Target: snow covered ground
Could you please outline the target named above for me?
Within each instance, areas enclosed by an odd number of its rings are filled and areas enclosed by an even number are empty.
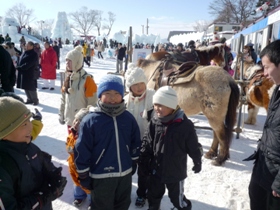
[[[239,139],[233,138],[230,151],[231,157],[223,167],[216,167],[212,165],[210,160],[203,158],[202,171],[198,174],[194,174],[191,170],[193,164],[190,158],[188,160],[188,177],[185,182],[185,194],[192,202],[194,210],[249,210],[248,186],[253,164],[252,162],[245,162],[241,160],[252,154],[255,149],[262,132],[262,127],[266,117],[265,109],[261,109],[257,120],[257,125],[253,126],[245,125]],[[68,165],[67,160],[68,154],[65,149],[65,143],[67,135],[67,130],[65,125],[60,125],[58,121],[58,110],[60,103],[60,74],[58,70],[57,75],[55,91],[46,90],[42,90],[42,81],[38,79],[38,95],[40,103],[37,107],[41,112],[43,117],[44,128],[35,142],[41,149],[47,151],[53,156],[53,160],[57,166],[63,166],[63,175],[67,177],[68,182],[63,195],[58,199],[53,202],[54,209],[65,210],[77,209],[72,205],[73,197],[73,184],[68,171]],[[109,72],[115,72],[115,60],[107,58],[103,60],[94,56],[94,60],[90,68],[85,67],[85,70],[91,73],[97,83],[101,77]],[[208,151],[212,141],[212,131],[199,129],[197,131],[200,143],[203,145],[204,152]],[[131,202],[130,210],[139,209],[134,206],[136,197],[137,181],[137,175],[133,175]],[[208,125],[207,121],[203,115],[199,115],[190,117],[196,125],[204,126]],[[161,210],[167,210],[172,207],[166,191],[161,204]],[[72,46],[64,46],[61,51],[61,69],[65,69],[65,55]],[[16,93],[26,100],[25,94],[23,90],[16,89]],[[79,209],[87,209],[88,202],[85,202]],[[148,209],[147,203],[142,209]],[[32,111],[34,106],[28,105]]]

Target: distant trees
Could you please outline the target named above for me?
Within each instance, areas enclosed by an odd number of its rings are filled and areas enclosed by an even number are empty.
[[[95,28],[96,28],[99,37],[101,34],[101,29],[108,29],[108,31],[107,35],[109,35],[112,28],[113,24],[115,21],[115,14],[111,12],[108,12],[109,16],[109,21],[108,19],[109,24],[106,24],[107,20],[102,18],[103,11],[97,10],[89,10],[85,7],[82,7],[82,8],[75,12],[69,13],[68,15],[69,17],[72,21],[71,27],[78,32],[83,35],[86,36]]]
[[[236,23],[240,23],[246,24],[249,20],[250,22],[250,16],[255,7],[257,0],[215,0],[210,4],[209,9],[209,13],[215,16],[216,17],[214,21],[215,22]],[[252,8],[252,4],[253,6],[254,4],[253,9]]]
[[[100,31],[102,24],[102,14],[103,12],[99,10],[96,10],[97,15],[96,16],[94,23],[94,25],[96,28],[98,32],[98,36],[102,35],[101,34]]]
[[[54,25],[54,19],[49,19],[45,20],[35,21],[36,23],[32,28],[33,31],[39,34],[41,34],[43,30],[46,30],[44,29],[51,31]]]
[[[91,33],[95,28],[97,31],[99,37],[101,34],[101,30],[106,30],[107,37],[111,31],[116,19],[116,15],[112,12],[108,12],[108,18],[102,18],[103,12],[104,11],[96,10],[89,9],[85,6],[74,12],[68,14],[70,25],[72,29],[85,36]],[[33,17],[34,11],[31,9],[27,9],[23,3],[18,3],[13,6],[6,11],[6,16],[11,18],[15,18],[21,28],[22,27],[28,25],[36,18]],[[37,24],[33,27],[39,31],[43,29],[52,29],[54,21],[53,19],[48,19],[50,20],[45,20],[37,21]],[[0,24],[1,24],[3,17],[0,17]]]
[[[21,27],[27,25],[29,25],[35,18],[33,16],[33,12],[35,12],[31,9],[27,9],[25,5],[21,3],[17,3],[19,4],[15,4],[14,6],[7,10],[6,15],[7,17],[14,18],[16,19],[20,26]]]
[[[210,21],[200,20],[198,22],[197,20],[193,26],[193,29],[198,32],[203,32],[207,31],[208,27],[211,23]]]
[[[85,7],[82,7],[81,9],[75,12],[69,13],[69,17],[72,21],[71,27],[78,32],[83,35],[87,36],[91,30],[92,30],[95,25],[94,25],[97,14],[96,10],[89,10]]]
[[[54,26],[54,19],[48,19],[44,21],[43,28],[51,31]]]
[[[110,33],[113,25],[116,19],[116,15],[114,13],[110,12],[108,12],[108,16],[109,16],[108,20],[106,19],[104,19],[104,21],[108,21],[108,24],[106,23],[103,24],[102,29],[104,30],[108,30],[107,35],[107,37]]]
[[[213,0],[211,4],[210,2],[209,9],[209,13],[215,16],[214,22],[235,23],[245,26],[253,22],[256,17],[252,16],[255,15],[256,11],[255,10],[267,2],[269,2],[270,6],[266,12],[270,10],[272,8],[278,5],[279,5],[280,0],[227,0]],[[262,14],[265,15],[265,13]]]

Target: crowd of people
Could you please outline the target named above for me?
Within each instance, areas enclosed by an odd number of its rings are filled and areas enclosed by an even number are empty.
[[[62,85],[58,121],[67,127],[68,135],[66,141],[66,150],[69,154],[69,170],[74,186],[73,205],[79,207],[88,196],[90,200],[89,209],[108,209],[123,210],[129,208],[131,202],[132,174],[138,173],[138,186],[135,205],[140,208],[148,202],[149,210],[160,210],[161,200],[167,188],[169,198],[175,209],[192,210],[192,203],[184,194],[184,182],[187,177],[187,167],[192,167],[193,173],[199,173],[202,168],[201,160],[203,152],[193,124],[180,108],[177,93],[172,87],[164,86],[155,91],[147,88],[147,79],[142,69],[131,63],[127,67],[125,78],[127,94],[125,96],[123,81],[116,75],[107,75],[101,78],[97,86],[92,76],[84,68],[84,61],[87,65],[91,44],[84,43],[76,46],[67,53],[65,77]],[[52,45],[46,40],[42,53],[38,43],[21,41],[23,51],[14,65],[10,51],[13,45],[7,50],[0,44],[0,69],[1,73],[0,114],[1,118],[0,125],[0,205],[1,209],[52,209],[51,202],[62,195],[67,181],[61,173],[61,167],[56,167],[51,160],[51,156],[32,143],[42,128],[42,116],[39,111],[32,114],[25,104],[39,105],[37,93],[37,80],[39,75],[45,83],[42,89],[54,90],[54,82],[56,78],[56,70],[59,66],[57,48],[57,42]],[[252,210],[262,209],[275,210],[280,207],[280,158],[280,144],[278,138],[279,128],[278,111],[280,76],[280,39],[266,46],[260,54],[265,76],[272,79],[277,86],[273,93],[267,118],[257,151],[246,160],[255,160],[249,188],[250,206]],[[121,72],[125,52],[122,43],[118,43],[116,69]],[[251,43],[244,47],[244,56],[257,62]],[[15,84],[17,88],[24,89],[27,98],[25,102],[13,93]],[[184,48],[183,44],[177,44],[176,51],[183,52]],[[194,161],[192,166],[187,166],[187,155]],[[188,48],[195,49],[195,42],[188,42]]]
[[[37,80],[41,77],[44,82],[42,89],[54,90],[54,84],[56,77],[56,69],[60,69],[60,48],[63,46],[59,46],[55,40],[53,44],[51,44],[47,41],[44,42],[44,49],[41,49],[40,43],[35,43],[31,41],[26,41],[24,36],[22,36],[19,41],[20,45],[20,50],[16,48],[14,42],[6,41],[0,45],[0,50],[6,59],[2,60],[3,66],[5,66],[2,70],[1,77],[4,78],[10,77],[10,79],[2,79],[2,89],[9,92],[13,91],[13,87],[14,87],[16,83],[16,87],[24,90],[26,94],[27,98],[26,104],[39,105],[39,100],[37,94]]]

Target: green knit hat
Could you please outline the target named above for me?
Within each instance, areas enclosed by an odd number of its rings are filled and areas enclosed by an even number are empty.
[[[11,133],[17,128],[25,121],[29,118],[30,118],[32,114],[28,108],[21,102],[11,97],[0,97],[0,139],[1,139]]]

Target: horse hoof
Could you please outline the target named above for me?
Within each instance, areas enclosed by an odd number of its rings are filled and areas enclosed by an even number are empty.
[[[230,156],[223,157],[219,156],[214,160],[212,161],[212,165],[217,166],[222,166],[229,157]]]
[[[204,157],[207,159],[212,159],[216,157],[217,157],[217,153],[213,151],[209,150],[211,151],[209,151],[206,153],[205,153]]]
[[[255,124],[251,121],[249,120],[245,120],[247,121],[244,121],[244,123],[249,125],[253,125]]]
[[[219,160],[218,162],[217,159],[214,160],[210,163],[215,166],[222,166],[223,162],[222,164]]]

